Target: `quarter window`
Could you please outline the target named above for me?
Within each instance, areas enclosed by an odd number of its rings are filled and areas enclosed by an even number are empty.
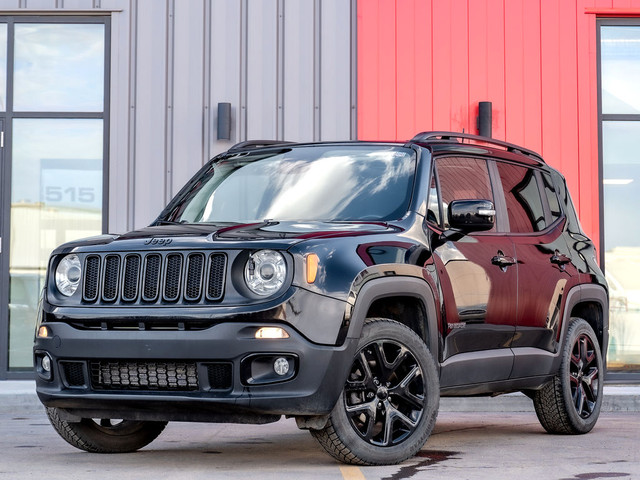
[[[548,203],[550,209],[551,219],[550,223],[554,222],[561,217],[562,214],[555,189],[550,175],[543,173],[542,176],[544,190]]]

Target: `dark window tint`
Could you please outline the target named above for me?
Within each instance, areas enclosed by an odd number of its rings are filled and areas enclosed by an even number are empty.
[[[562,214],[557,195],[551,178],[547,173],[542,174],[544,190],[548,203],[550,209],[551,217],[551,222],[555,222]]]
[[[464,200],[479,199],[493,201],[493,197],[486,160],[470,158],[447,157],[438,159],[436,163],[437,173],[439,179],[444,219],[444,227],[449,228],[448,205],[454,200]]]
[[[505,163],[497,162],[498,169],[504,192],[511,232],[522,233],[540,231],[546,227],[544,211],[534,171],[530,169]]]

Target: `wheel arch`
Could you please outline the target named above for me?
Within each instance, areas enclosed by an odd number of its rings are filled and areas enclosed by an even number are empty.
[[[603,360],[606,366],[606,356],[608,341],[609,320],[608,295],[604,287],[593,284],[591,285],[580,285],[575,287],[568,293],[563,318],[562,333],[560,339],[561,346],[568,330],[571,317],[579,317],[585,320],[593,329],[599,342]]]
[[[366,318],[371,317],[382,317],[397,321],[407,326],[421,337],[429,349],[439,369],[438,353],[439,349],[437,318],[437,312],[434,295],[427,282],[417,278],[395,276],[370,280],[361,287],[357,294],[351,314],[348,338],[359,338]]]

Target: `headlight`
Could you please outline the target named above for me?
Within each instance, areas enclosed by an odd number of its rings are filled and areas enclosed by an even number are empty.
[[[81,278],[81,265],[80,260],[76,254],[66,256],[61,260],[56,269],[55,276],[56,286],[61,293],[66,296],[72,296],[77,289]]]
[[[284,284],[286,277],[286,263],[282,254],[272,250],[261,250],[250,255],[249,259],[246,264],[244,273],[245,281],[249,289],[254,293],[261,296],[267,296],[276,293]]]

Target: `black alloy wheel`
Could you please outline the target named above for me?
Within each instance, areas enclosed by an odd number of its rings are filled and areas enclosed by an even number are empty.
[[[390,340],[378,340],[368,344],[358,352],[354,360],[344,391],[344,400],[346,412],[352,426],[360,436],[372,445],[385,447],[401,443],[414,432],[423,413],[424,394],[423,371],[415,357],[405,346]]]
[[[601,372],[597,360],[596,348],[589,336],[585,334],[581,334],[574,343],[570,360],[570,365],[569,370],[571,394],[576,412],[583,418],[588,418],[594,411],[598,398],[599,393],[598,390]]]
[[[399,463],[415,455],[424,445],[434,426],[439,406],[440,390],[436,364],[424,341],[416,333],[406,326],[390,319],[370,318],[365,322],[359,343],[348,373],[342,393],[323,428],[310,431],[325,450],[335,458],[345,463],[361,465],[387,465]]]
[[[595,425],[598,419],[601,407],[603,394],[603,362],[599,342],[592,327],[582,318],[572,317],[563,342],[563,348],[560,354],[560,370],[554,378],[533,394],[533,401],[538,419],[547,432],[557,434],[583,434],[589,432]]]

